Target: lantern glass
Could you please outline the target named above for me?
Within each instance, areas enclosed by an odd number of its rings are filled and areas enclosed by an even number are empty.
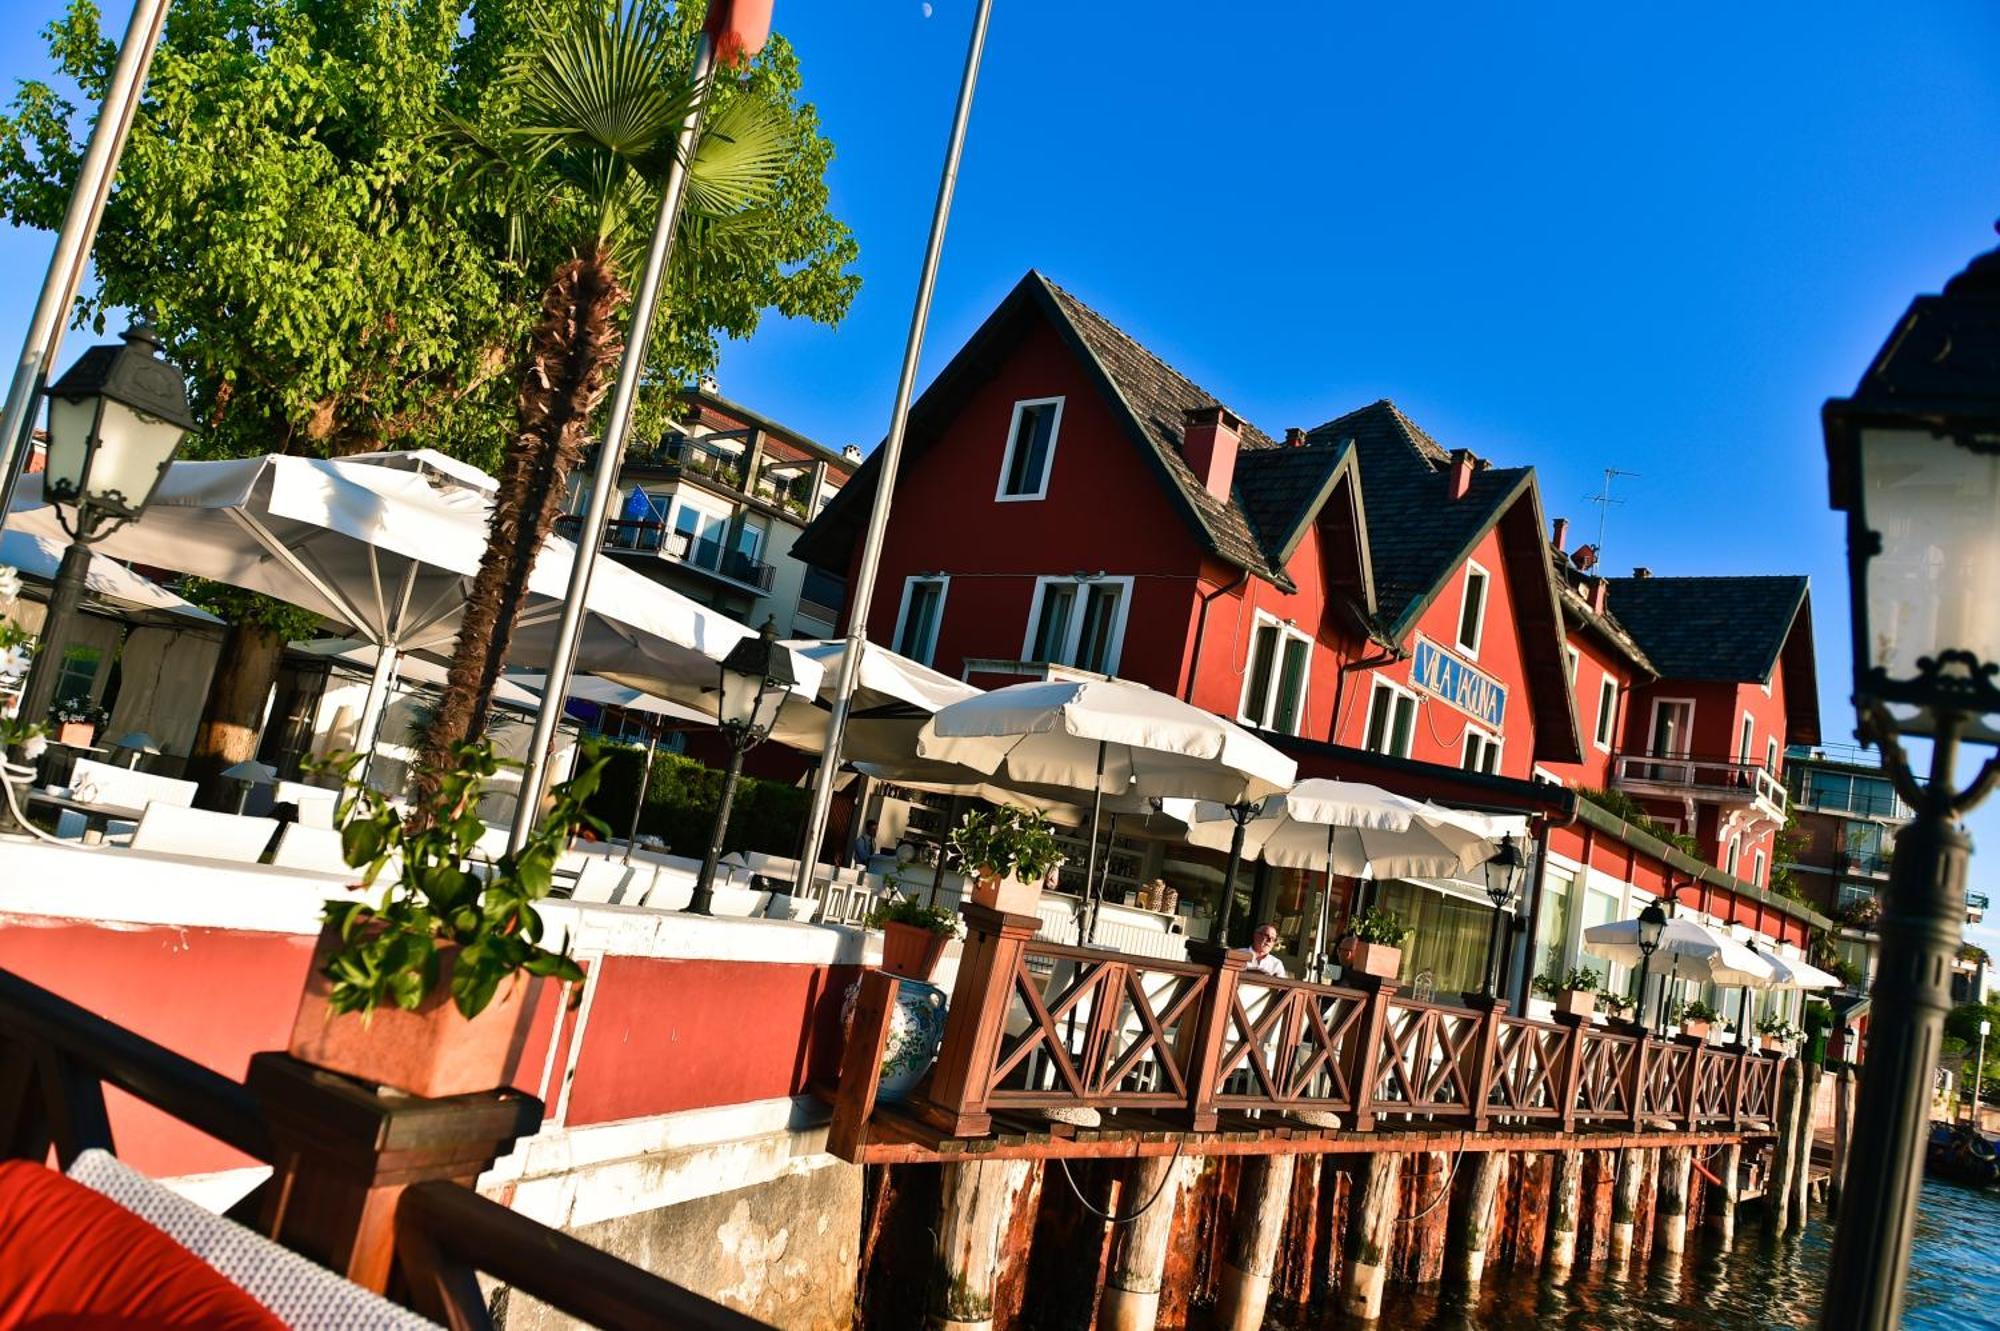
[[[88,499],[113,510],[134,513],[144,507],[186,432],[182,426],[139,410],[112,398],[105,398],[98,423],[98,441],[84,492]]]
[[[81,497],[91,462],[91,444],[97,428],[97,412],[104,399],[93,395],[73,398],[50,397],[48,409],[48,441],[43,478],[44,494],[50,496]]]
[[[1486,882],[1486,891],[1490,901],[1497,907],[1506,905],[1515,895],[1525,863],[1518,846],[1511,833],[1504,837],[1498,850],[1483,865]]]
[[[2000,529],[2000,454],[1974,451],[1921,429],[1863,428],[1858,437],[1863,518],[1867,527],[1879,534],[1882,548],[1865,563],[1866,667],[1882,671],[1892,681],[1913,680],[1927,673],[1918,661],[1952,651],[1970,652],[1982,663],[2000,663]]]
[[[764,680],[760,674],[749,674],[725,665],[721,668],[721,691],[718,722],[742,726],[754,724],[760,695],[764,687]]]

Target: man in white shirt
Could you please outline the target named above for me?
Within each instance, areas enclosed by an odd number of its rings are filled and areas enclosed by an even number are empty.
[[[1283,978],[1287,973],[1282,963],[1273,953],[1278,940],[1278,930],[1274,924],[1267,922],[1258,925],[1253,932],[1251,940],[1251,959],[1246,963],[1245,970]]]

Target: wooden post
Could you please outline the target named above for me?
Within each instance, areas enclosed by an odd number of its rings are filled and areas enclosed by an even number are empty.
[[[1353,1089],[1354,1111],[1353,1130],[1370,1132],[1374,1127],[1374,1095],[1382,1049],[1385,1045],[1390,1003],[1396,990],[1395,982],[1365,976],[1356,978],[1356,986],[1369,994],[1368,1002],[1357,1024],[1349,1052],[1348,1083]]]
[[[1684,1253],[1686,1247],[1688,1198],[1692,1168],[1692,1147],[1685,1145],[1665,1148],[1662,1154],[1656,1208],[1656,1220],[1660,1241],[1666,1253],[1676,1255]]]
[[[1131,1161],[1127,1184],[1122,1190],[1122,1215],[1134,1215],[1130,1222],[1114,1227],[1110,1260],[1096,1325],[1100,1331],[1153,1331],[1158,1317],[1163,1272],[1175,1214],[1178,1190],[1185,1175],[1182,1161],[1173,1157],[1144,1157]]]
[[[1225,1331],[1254,1331],[1263,1326],[1279,1244],[1292,1196],[1296,1154],[1256,1155],[1246,1160],[1237,1192],[1227,1252],[1222,1265],[1215,1325]]]
[[[1559,1276],[1571,1270],[1575,1260],[1581,1211],[1581,1187],[1583,1171],[1583,1152],[1577,1148],[1558,1152],[1550,1205],[1550,1234],[1546,1261],[1551,1272]]]
[[[1210,942],[1194,942],[1186,945],[1190,960],[1212,968],[1207,987],[1198,1003],[1193,1022],[1185,1026],[1192,1054],[1183,1061],[1188,1070],[1188,1119],[1191,1130],[1205,1132],[1214,1130],[1219,1114],[1214,1102],[1218,1089],[1218,1070],[1227,1038],[1241,974],[1249,953]],[[1104,1005],[1116,1011],[1121,1005],[1114,1003]]]
[[[1635,1221],[1640,1199],[1640,1191],[1646,1172],[1646,1151],[1636,1147],[1629,1147],[1619,1152],[1619,1163],[1614,1195],[1609,1258],[1613,1265],[1621,1269],[1628,1265],[1633,1250]]]
[[[936,1234],[935,1254],[939,1269],[934,1281],[928,1325],[932,1331],[991,1331],[994,1317],[994,1299],[1004,1240],[1012,1222],[1017,1201],[1031,1174],[1032,1160],[987,1160],[943,1165],[941,1216]]]
[[[1494,1227],[1496,1205],[1501,1183],[1508,1167],[1508,1153],[1501,1150],[1479,1152],[1469,1187],[1463,1192],[1464,1213],[1452,1237],[1448,1261],[1448,1277],[1475,1286],[1481,1283]]]
[[[1486,1132],[1490,1126],[1490,1104],[1492,1087],[1496,1076],[1501,1023],[1507,1009],[1507,1000],[1468,993],[1465,997],[1468,1006],[1480,1013],[1480,1027],[1474,1042],[1476,1064],[1471,1080],[1470,1125],[1473,1132]]]
[[[1655,1044],[1650,1037],[1642,1034],[1631,1060],[1631,1083],[1628,1089],[1629,1124],[1634,1131],[1644,1128],[1643,1118],[1646,1108],[1646,1096],[1649,1056]]]
[[[1787,1058],[1780,1065],[1776,1107],[1775,1140],[1771,1167],[1764,1194],[1766,1222],[1774,1232],[1783,1233],[1787,1227],[1789,1210],[1795,1189],[1797,1131],[1803,1075],[1799,1060]]]
[[[1808,1219],[1815,1134],[1817,1092],[1822,1073],[1822,1065],[1815,1063],[1801,1063],[1801,1105],[1796,1118],[1794,1128],[1797,1140],[1794,1150],[1795,1164],[1794,1181],[1795,1195],[1787,1215],[1789,1232],[1802,1232]]]
[[[1690,1045],[1687,1066],[1682,1088],[1683,1126],[1691,1132],[1699,1126],[1698,1094],[1703,1060],[1707,1053],[1706,1041],[1683,1036],[1681,1040]]]
[[[277,1051],[252,1055],[246,1084],[264,1112],[273,1145],[273,1174],[259,1223],[265,1234],[378,1294],[388,1288],[394,1262],[394,1213],[403,1189],[419,1181],[444,1180],[471,1187],[482,1172],[540,1125],[543,1105],[534,1097],[508,1090],[435,1099],[381,1095],[375,1086],[314,1067]]]
[[[1586,1032],[1592,1028],[1588,1018],[1566,1013],[1556,1013],[1555,1021],[1567,1029],[1562,1068],[1555,1081],[1560,1088],[1558,1104],[1561,1112],[1561,1127],[1564,1134],[1574,1134],[1576,1127],[1576,1114],[1582,1076]]]
[[[1362,1177],[1361,1195],[1350,1224],[1342,1293],[1342,1308],[1348,1315],[1368,1322],[1379,1320],[1389,1257],[1399,1208],[1403,1155],[1398,1152],[1377,1152],[1369,1155]]]
[[[1735,1215],[1739,1197],[1742,1148],[1740,1142],[1730,1142],[1715,1158],[1719,1163],[1716,1172],[1721,1181],[1721,1187],[1709,1190],[1714,1202],[1710,1214],[1721,1242],[1726,1247],[1733,1244],[1735,1232]]]
[[[827,1145],[827,1152],[851,1163],[858,1163],[876,1103],[880,1081],[882,1056],[894,1014],[900,982],[897,977],[873,968],[863,973],[843,1054]]]
[[[1828,1205],[1829,1215],[1837,1215],[1851,1143],[1851,1134],[1854,1111],[1855,1081],[1851,1065],[1844,1064],[1836,1075],[1834,1095],[1835,1118]]]
[[[1022,951],[1042,924],[1038,916],[1008,914],[969,902],[960,907],[968,927],[941,1045],[927,1097],[910,1105],[925,1121],[953,1136],[983,1136],[991,1127],[991,1116],[986,1107],[987,1086],[1004,1031]]]

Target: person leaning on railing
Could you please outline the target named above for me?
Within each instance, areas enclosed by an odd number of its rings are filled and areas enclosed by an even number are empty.
[[[1278,930],[1274,923],[1264,922],[1257,926],[1251,937],[1251,958],[1245,965],[1245,972],[1256,972],[1281,978],[1287,977],[1286,968],[1273,951],[1278,941]]]

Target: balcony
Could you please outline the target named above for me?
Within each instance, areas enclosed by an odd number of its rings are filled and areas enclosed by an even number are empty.
[[[1890,874],[1891,855],[1885,852],[1863,851],[1842,851],[1835,854],[1834,867],[1836,872],[1844,875],[1886,880]]]
[[[735,436],[718,434],[699,438],[675,434],[654,443],[629,448],[624,465],[629,468],[698,475],[720,483],[740,493],[746,492],[747,447],[739,440],[733,448],[720,441],[734,440]]]
[[[1989,906],[1989,898],[1987,894],[1981,893],[1967,893],[1967,922],[1973,924],[1981,923],[1985,913]]]
[[[1613,755],[1613,787],[1637,797],[1677,800],[1687,804],[1718,804],[1726,807],[1752,809],[1781,824],[1787,815],[1788,797],[1784,785],[1763,763],[1697,756],[1671,756],[1619,753]]]
[[[710,540],[695,540],[690,533],[671,529],[656,521],[611,520],[606,523],[604,545],[607,550],[656,555],[761,593],[769,593],[775,572],[774,567]],[[566,515],[557,519],[557,532],[574,541],[581,529],[581,519],[576,515]]]

